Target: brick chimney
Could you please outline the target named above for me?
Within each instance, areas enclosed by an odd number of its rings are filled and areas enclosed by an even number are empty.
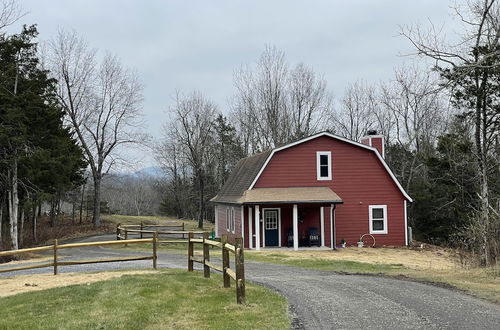
[[[365,136],[361,138],[361,143],[372,147],[376,148],[382,157],[385,158],[385,154],[384,139],[383,135],[378,135],[376,130],[369,130]]]

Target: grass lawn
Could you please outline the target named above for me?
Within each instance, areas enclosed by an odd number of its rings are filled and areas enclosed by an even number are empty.
[[[413,279],[445,284],[465,291],[478,297],[500,304],[500,268],[462,268],[455,260],[448,250],[436,248],[432,250],[413,250],[405,248],[366,248],[362,249],[354,248],[348,248],[335,251],[290,251],[286,250],[280,251],[248,251],[244,254],[246,260],[272,263],[319,270],[364,274],[381,274],[398,277],[404,276]]]
[[[246,284],[247,305],[236,305],[234,282],[230,289],[223,289],[221,275],[213,274],[211,279],[205,279],[200,272],[189,273],[181,270],[162,270],[153,274],[125,275],[118,278],[92,283],[55,288],[42,291],[18,294],[0,299],[0,309],[2,313],[0,320],[0,329],[30,329],[34,328],[53,329],[188,329],[290,329],[286,300],[270,290],[248,283]]]

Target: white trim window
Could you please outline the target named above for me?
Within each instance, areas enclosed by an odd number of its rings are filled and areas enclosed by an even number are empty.
[[[387,205],[369,205],[369,226],[370,234],[388,234],[387,225]]]
[[[230,211],[229,207],[226,207],[226,229],[229,233],[230,229],[230,225],[231,227],[230,220]]]
[[[230,225],[231,229],[230,227],[232,233],[234,234],[235,232],[235,211],[233,206],[231,209]]]
[[[316,151],[317,171],[317,180],[332,180],[332,173],[331,152],[329,151],[318,151],[317,153]]]

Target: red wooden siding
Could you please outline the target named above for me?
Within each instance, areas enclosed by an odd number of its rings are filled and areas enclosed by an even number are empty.
[[[218,222],[218,230],[219,236],[226,234],[230,242],[234,242],[234,237],[242,237],[241,228],[241,206],[236,205],[224,204],[217,204]],[[226,224],[226,211],[227,207],[228,209],[234,208],[235,227],[234,234],[230,231],[228,231]]]
[[[387,205],[388,217],[388,234],[376,234],[377,245],[405,245],[404,197],[383,166],[373,152],[333,138],[323,136],[275,153],[273,157],[255,184],[254,188],[289,187],[328,186],[340,196],[345,203],[336,206],[336,231],[337,245],[344,238],[349,245],[354,245],[362,234],[369,233],[369,205]],[[318,181],[316,175],[316,151],[331,151],[333,172],[331,181]],[[329,227],[329,210],[325,209],[325,229]],[[329,228],[325,233],[325,244],[329,244]],[[287,223],[282,222],[282,230],[286,236]]]

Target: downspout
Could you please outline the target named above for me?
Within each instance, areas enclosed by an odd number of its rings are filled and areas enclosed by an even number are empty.
[[[336,236],[335,223],[335,214],[336,204],[331,204],[330,209],[330,244],[332,249],[335,249]]]

